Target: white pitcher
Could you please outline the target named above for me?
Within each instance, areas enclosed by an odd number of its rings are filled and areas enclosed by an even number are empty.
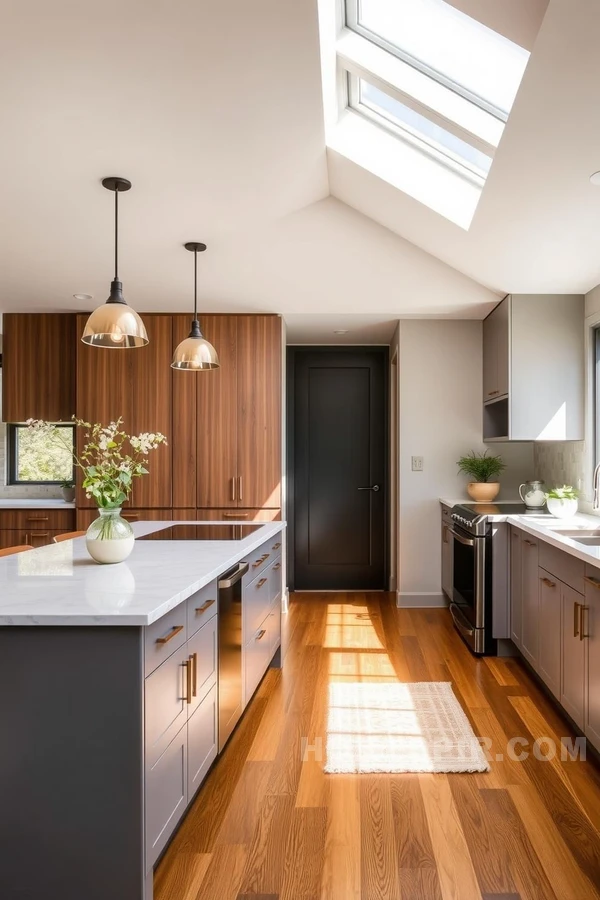
[[[527,509],[540,509],[545,505],[546,500],[542,481],[533,480],[521,484],[519,488],[519,494]]]

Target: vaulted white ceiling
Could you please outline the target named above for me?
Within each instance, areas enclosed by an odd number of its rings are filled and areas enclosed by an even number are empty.
[[[100,186],[101,177],[115,173],[131,179],[134,188],[121,199],[121,273],[127,300],[142,310],[186,310],[191,303],[192,259],[180,246],[187,240],[204,240],[210,248],[200,261],[200,295],[203,308],[216,310],[275,311],[292,316],[370,316],[374,325],[401,315],[482,317],[504,291],[584,291],[600,281],[600,191],[589,186],[588,175],[600,167],[600,124],[594,95],[600,79],[600,62],[595,45],[600,26],[600,10],[594,0],[552,0],[470,232],[463,231],[342,158],[326,152],[320,79],[318,20],[315,0],[223,0],[219,3],[185,0],[108,0],[104,4],[10,0],[3,5],[0,24],[1,207],[0,258],[2,273],[0,311],[86,308],[73,293],[93,294],[92,306],[106,298],[112,273],[112,196]]]

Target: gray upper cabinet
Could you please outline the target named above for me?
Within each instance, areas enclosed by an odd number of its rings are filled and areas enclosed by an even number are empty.
[[[508,295],[483,322],[483,432],[485,441],[504,440],[526,441],[537,440],[582,440],[584,436],[584,299],[582,295]]]

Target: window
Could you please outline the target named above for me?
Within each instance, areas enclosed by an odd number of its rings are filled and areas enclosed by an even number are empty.
[[[73,455],[74,451],[74,425],[59,425],[61,442],[51,439],[43,433],[21,425],[8,425],[8,484],[59,484],[66,481],[74,481]]]
[[[488,174],[529,58],[528,51],[442,0],[345,0],[345,20],[338,28],[336,42],[338,119],[343,128],[344,115],[358,115],[371,131],[375,165],[384,168],[377,160],[382,157],[382,129],[416,153],[429,158],[434,166],[445,166],[452,179],[472,184],[478,191],[476,199],[469,187],[448,186],[448,194],[457,196],[457,219],[471,218]],[[426,203],[433,187],[425,184],[422,164],[415,158],[414,186],[408,192]],[[470,216],[459,214],[460,201],[471,209]],[[405,151],[399,152],[399,167],[407,168]],[[366,159],[363,134],[360,158]],[[439,180],[439,174],[432,169],[432,179]]]

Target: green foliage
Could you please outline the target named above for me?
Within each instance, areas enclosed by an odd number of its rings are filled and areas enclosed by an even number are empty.
[[[579,495],[579,491],[568,484],[561,487],[556,487],[551,489],[545,494],[546,498],[564,500],[569,500],[578,499]]]
[[[167,441],[161,433],[143,433],[131,436],[121,429],[122,418],[105,426],[100,423],[91,424],[78,419],[74,419],[76,427],[86,429],[85,437],[87,441],[78,457],[71,443],[65,441],[62,433],[66,430],[40,420],[29,420],[27,424],[31,433],[46,441],[55,448],[62,448],[63,453],[68,452],[71,463],[71,475],[73,462],[83,473],[82,485],[89,500],[93,497],[100,508],[108,509],[121,507],[131,492],[134,478],[148,474],[148,453]]]
[[[56,442],[50,434],[30,429],[19,428],[17,435],[18,444],[17,465],[17,477],[18,481],[47,482],[64,482],[72,478],[73,472],[73,430],[64,428],[55,430],[62,432],[62,438],[60,443]]]
[[[468,455],[460,458],[457,463],[459,471],[469,476],[473,481],[480,482],[486,482],[495,477],[499,476],[506,467],[500,456],[488,455],[489,451],[487,450],[482,454],[478,454],[473,451]]]

